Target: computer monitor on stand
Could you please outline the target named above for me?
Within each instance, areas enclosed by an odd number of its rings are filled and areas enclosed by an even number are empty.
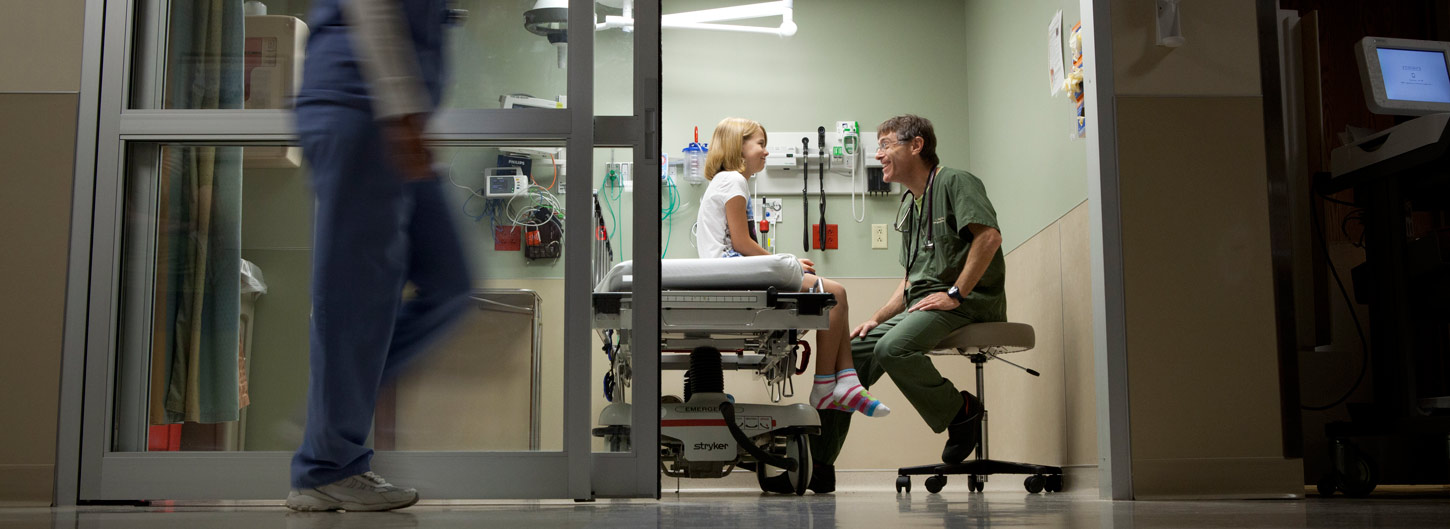
[[[1450,42],[1443,42],[1367,37],[1360,41],[1356,58],[1360,69],[1367,107],[1374,113],[1384,115],[1417,116],[1450,111]]]

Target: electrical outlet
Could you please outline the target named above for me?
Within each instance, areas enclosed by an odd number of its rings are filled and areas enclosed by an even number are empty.
[[[827,224],[825,231],[824,249],[831,250],[838,249],[838,225],[834,224]],[[820,224],[812,224],[812,249],[822,249],[822,241]]]
[[[521,248],[521,229],[517,226],[495,226],[493,230],[495,239],[494,248],[495,251],[519,251]]]
[[[871,247],[874,249],[886,249],[888,246],[887,224],[874,224],[871,226],[872,230]]]

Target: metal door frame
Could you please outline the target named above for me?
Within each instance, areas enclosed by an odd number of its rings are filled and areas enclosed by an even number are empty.
[[[290,452],[192,453],[118,452],[111,450],[116,399],[122,224],[127,145],[131,142],[271,142],[296,140],[290,111],[128,110],[133,74],[133,45],[138,38],[159,39],[164,28],[156,8],[138,12],[142,0],[86,0],[84,46],[63,353],[55,497],[60,506],[92,501],[163,499],[276,499],[285,491]],[[593,226],[585,221],[566,224],[564,337],[564,439],[562,452],[383,452],[375,457],[375,466],[402,482],[426,481],[445,492],[432,498],[531,498],[658,497],[658,406],[634,406],[632,452],[592,454],[590,301]],[[659,173],[660,85],[660,1],[636,2],[633,116],[594,116],[594,31],[574,32],[570,40],[567,89],[571,100],[567,109],[455,110],[441,112],[430,128],[431,139],[458,142],[513,140],[563,143],[569,151],[571,185],[593,187],[594,147],[632,147],[638,174]],[[659,221],[657,208],[637,207],[633,216],[636,264],[634,280],[634,330],[658,335]],[[633,391],[636,402],[653,402],[659,396],[658,344],[646,339],[635,345]],[[594,0],[570,0],[569,27],[593,28]],[[566,211],[591,211],[590,193],[566,194]],[[637,204],[659,203],[658,186],[636,186]]]

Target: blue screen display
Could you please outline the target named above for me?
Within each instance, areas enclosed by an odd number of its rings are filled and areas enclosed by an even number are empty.
[[[1425,102],[1450,103],[1450,72],[1447,72],[1446,60],[1443,52],[1381,48],[1377,50],[1387,98],[1393,100]]]

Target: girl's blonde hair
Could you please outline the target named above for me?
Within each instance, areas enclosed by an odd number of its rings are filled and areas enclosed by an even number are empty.
[[[755,121],[742,118],[725,118],[715,127],[706,160],[705,173],[707,179],[712,179],[718,173],[724,171],[735,171],[744,173],[746,166],[743,156],[744,139],[757,133],[766,134],[764,127]]]

